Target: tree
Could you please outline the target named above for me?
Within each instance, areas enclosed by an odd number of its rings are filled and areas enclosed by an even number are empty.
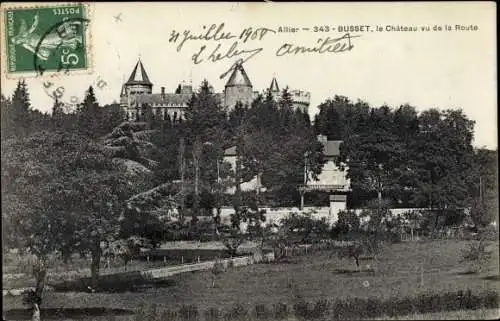
[[[359,194],[375,194],[380,202],[385,191],[390,195],[390,191],[395,189],[398,182],[398,173],[402,171],[398,169],[405,166],[404,151],[404,146],[398,140],[397,136],[394,131],[394,125],[391,112],[388,107],[384,106],[378,109],[373,108],[370,112],[367,124],[356,126],[359,131],[345,139],[341,147],[340,156],[337,162],[340,167],[345,168],[344,164],[348,165],[347,175],[351,180],[351,186],[353,190]]]
[[[346,110],[352,107],[351,103],[346,97],[335,95],[333,100],[329,99],[318,106],[320,112],[315,117],[315,121],[314,125],[316,134],[326,135],[329,140],[342,140],[346,137],[345,133],[346,121]]]
[[[56,97],[56,99],[52,108],[52,116],[51,114],[52,125],[54,130],[61,129],[62,129],[64,125],[65,115],[63,108],[63,103],[61,103]]]
[[[239,230],[234,229],[230,229],[229,233],[224,233],[223,232],[222,241],[227,250],[229,255],[234,256],[236,256],[238,247],[243,243],[244,239],[243,235],[242,234]]]
[[[182,223],[184,218],[185,204],[185,192],[184,194],[185,188],[185,172],[186,168],[185,157],[185,141],[183,137],[181,137],[179,141],[179,157],[178,161],[179,167],[179,174],[181,182],[181,193],[182,197],[180,207],[180,220]]]
[[[104,105],[103,110],[103,118],[102,122],[103,124],[103,133],[108,133],[121,124],[125,119],[125,113],[122,107],[117,103],[110,104]]]
[[[126,171],[106,156],[103,150],[97,145],[87,143],[76,138],[75,143],[83,147],[73,151],[71,159],[63,158],[58,165],[59,174],[48,182],[42,191],[41,200],[37,210],[38,215],[32,218],[32,222],[35,243],[47,242],[64,253],[69,254],[75,252],[91,252],[91,264],[92,286],[94,290],[98,285],[98,280],[102,250],[100,243],[116,239],[120,231],[121,218],[124,210],[124,202],[132,191],[124,174]]]
[[[322,155],[322,145],[317,141],[307,116],[302,112],[293,110],[291,97],[289,92],[285,89],[279,102],[275,102],[269,92],[263,101],[261,96],[253,102],[251,107],[243,113],[237,109],[229,114],[232,121],[232,132],[236,134],[234,142],[237,146],[239,159],[241,163],[241,170],[239,174],[243,182],[249,181],[255,177],[259,177],[261,183],[267,190],[281,195],[275,196],[280,198],[290,194],[290,190],[296,191],[296,186],[303,183],[304,154],[309,156],[309,171],[314,176],[320,173],[324,161]]]
[[[220,136],[219,129],[227,129],[227,118],[225,109],[221,105],[219,98],[215,95],[211,86],[205,79],[199,89],[192,97],[185,113],[185,128],[187,133],[186,137],[194,137],[198,135],[202,143],[207,142],[211,142],[218,146],[223,145],[224,139],[228,137],[225,135]],[[191,138],[189,143],[192,143]]]
[[[360,219],[355,212],[350,210],[340,211],[338,214],[338,219],[334,228],[332,228],[333,236],[338,236],[343,237],[359,233],[361,224]]]
[[[92,255],[92,285],[97,286],[101,255],[101,242],[112,240],[124,233],[121,229],[125,201],[142,186],[131,181],[128,171],[121,163],[112,159],[102,145],[90,141],[84,136],[72,133],[49,133],[45,132],[30,136],[24,139],[14,139],[7,142],[2,158],[2,202],[6,205],[2,217],[8,224],[2,229],[11,235],[15,227],[16,237],[7,239],[7,244],[27,249],[38,257],[38,275],[44,278],[46,267],[46,256],[56,250],[60,251],[65,259],[75,252],[83,253],[88,252]],[[43,280],[37,280],[38,286],[43,287]],[[15,221],[17,226],[9,223]],[[39,294],[42,288],[35,291]]]
[[[27,85],[24,79],[23,80],[19,80],[10,101],[3,99],[3,104],[2,108],[4,108],[2,118],[5,117],[2,124],[3,132],[6,136],[4,137],[24,137],[30,133],[32,129],[32,110]]]
[[[1,116],[0,114],[1,128],[0,126],[1,134],[0,136],[2,140],[3,141],[8,138],[7,137],[11,135],[10,132],[11,121],[10,116],[10,112],[11,106],[12,104],[10,99],[1,94],[0,101],[0,108]]]
[[[291,215],[281,220],[282,225],[289,233],[297,235],[300,239],[300,243],[310,243],[316,240],[321,239],[328,234],[328,224],[324,218],[320,219],[315,219],[312,217],[312,213],[302,214],[292,213]]]
[[[266,236],[265,229],[262,224],[266,221],[265,213],[267,212],[265,210],[261,210],[254,208],[245,207],[242,210],[240,215],[243,222],[247,223],[247,231],[246,231],[248,235],[251,240],[260,241],[259,246],[260,250],[263,250],[264,243]]]
[[[195,172],[194,183],[194,191],[193,214],[193,221],[195,221],[196,214],[198,215],[200,199],[199,183],[200,177],[200,164],[203,146],[201,142],[199,137],[196,137],[193,145],[192,152],[193,163]]]
[[[497,151],[482,148],[475,150],[473,158],[473,162],[470,173],[469,187],[469,192],[472,197],[471,204],[471,211],[470,215],[475,226],[481,228],[498,219],[498,156]]]
[[[474,121],[469,120],[460,110],[452,110],[440,111],[433,109],[419,114],[419,131],[409,148],[410,159],[409,166],[416,174],[415,187],[413,198],[414,204],[425,205],[434,210],[435,217],[432,225],[434,229],[439,228],[446,220],[446,216],[453,213],[450,209],[462,209],[467,205],[468,195],[468,180],[473,158],[472,142]]]
[[[186,156],[191,156],[192,172],[195,192],[194,212],[198,211],[199,200],[198,200],[201,190],[205,189],[212,192],[217,188],[221,176],[220,169],[223,162],[223,151],[230,143],[231,139],[228,127],[226,110],[221,106],[219,98],[214,94],[213,89],[205,79],[199,89],[192,97],[188,105],[185,115],[185,120],[182,124],[183,129],[181,134],[185,141]]]
[[[103,117],[101,108],[99,106],[92,86],[90,86],[87,91],[83,102],[78,106],[77,113],[77,127],[80,133],[85,136],[94,139],[100,136],[105,133],[102,126]]]

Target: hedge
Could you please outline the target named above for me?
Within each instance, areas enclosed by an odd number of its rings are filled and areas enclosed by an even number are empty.
[[[490,290],[474,293],[469,289],[453,292],[425,293],[412,297],[395,297],[388,300],[383,300],[377,297],[365,298],[320,299],[312,303],[302,299],[296,301],[290,308],[285,303],[280,303],[269,306],[262,304],[258,304],[252,309],[240,303],[236,303],[230,308],[224,311],[217,308],[204,309],[204,313],[198,313],[198,309],[194,306],[182,306],[177,313],[170,311],[162,314],[156,319],[165,321],[196,320],[218,321],[227,320],[284,320],[293,314],[300,320],[343,320],[367,318],[375,318],[383,316],[394,317],[418,313],[428,313],[448,311],[482,309],[491,309],[499,307],[499,296],[498,292]],[[136,315],[135,321],[143,321],[140,316],[145,315],[144,311],[139,311]]]

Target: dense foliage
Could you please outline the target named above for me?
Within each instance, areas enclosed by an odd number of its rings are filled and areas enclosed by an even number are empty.
[[[261,227],[266,215],[258,209],[271,200],[277,205],[298,205],[297,185],[303,184],[305,155],[308,162],[308,171],[314,176],[319,174],[325,161],[317,135],[343,141],[337,163],[346,169],[352,185],[352,193],[349,197],[349,207],[367,206],[372,229],[377,231],[385,221],[384,229],[397,230],[397,222],[385,222],[388,207],[431,207],[422,221],[432,228],[460,224],[465,218],[457,213],[471,207],[470,216],[475,226],[484,227],[498,216],[498,176],[496,151],[471,148],[475,124],[459,110],[429,110],[418,113],[414,107],[406,105],[394,110],[386,106],[374,108],[361,101],[355,103],[338,96],[321,104],[313,126],[307,113],[294,108],[289,90],[285,88],[277,102],[270,93],[256,97],[250,106],[238,104],[231,110],[224,109],[209,82],[204,81],[191,99],[184,118],[159,118],[148,105],[143,105],[138,121],[127,122],[119,104],[100,106],[91,87],[87,89],[83,102],[73,110],[55,100],[51,115],[39,113],[31,104],[26,81],[20,81],[11,97],[1,96],[2,190],[2,219],[4,248],[24,248],[41,257],[56,250],[68,258],[72,253],[91,254],[93,274],[97,278],[103,245],[135,236],[152,239],[155,245],[174,230],[190,229],[189,237],[199,237],[208,231],[220,232],[220,210],[223,205],[233,205],[234,213],[227,237],[229,244],[243,220],[250,223],[249,235],[263,240],[268,232]],[[326,223],[292,215],[284,224],[304,240],[327,235]],[[331,234],[342,235],[361,227],[353,211],[339,213],[339,222]],[[242,192],[239,184],[257,179],[261,186],[254,191]],[[217,209],[213,222],[201,226],[197,216],[210,216]],[[177,214],[179,219],[177,225],[171,224],[171,218]],[[319,192],[316,199],[326,199]],[[382,199],[389,201],[382,206]]]

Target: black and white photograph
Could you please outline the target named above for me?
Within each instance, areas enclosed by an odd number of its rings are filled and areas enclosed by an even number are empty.
[[[1,103],[2,320],[135,321],[479,320],[500,318],[497,80],[497,27],[495,2],[259,2],[2,2],[0,11]]]

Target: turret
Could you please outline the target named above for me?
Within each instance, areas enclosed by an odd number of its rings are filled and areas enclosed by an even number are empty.
[[[277,81],[275,77],[273,77],[271,84],[269,88],[269,91],[272,93],[278,93],[280,92],[279,87],[277,83]]]
[[[234,108],[234,107],[239,100],[243,105],[247,104],[250,105],[252,101],[253,97],[253,87],[242,65],[243,64],[236,64],[230,77],[225,86],[224,97],[225,102],[225,106],[230,109]]]
[[[132,72],[128,80],[124,85],[126,94],[131,96],[143,94],[151,94],[153,85],[150,81],[142,63],[140,59],[139,59]]]

